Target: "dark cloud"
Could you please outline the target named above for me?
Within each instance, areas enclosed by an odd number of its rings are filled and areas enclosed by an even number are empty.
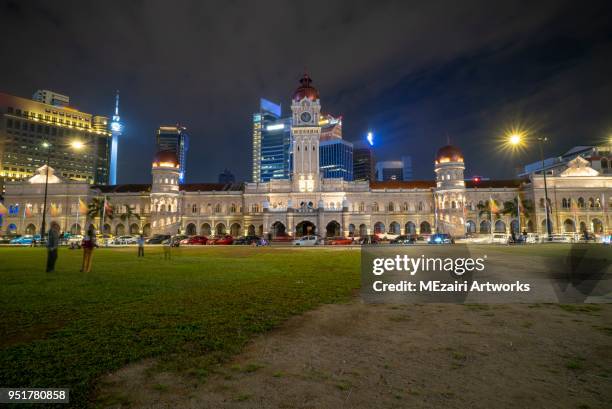
[[[535,159],[534,153],[511,159],[496,150],[495,138],[512,122],[521,122],[552,138],[550,153],[559,153],[575,144],[595,143],[612,130],[610,109],[612,32],[609,22],[611,7],[605,2],[538,1],[490,2],[323,1],[301,2],[279,1],[158,2],[150,1],[84,2],[0,1],[0,34],[4,42],[0,52],[0,90],[25,96],[42,87],[69,94],[77,107],[96,113],[111,113],[115,88],[122,91],[122,115],[128,128],[120,147],[120,182],[140,182],[148,179],[156,126],[180,121],[189,128],[192,142],[188,160],[188,181],[214,180],[222,169],[229,166],[242,180],[250,177],[251,117],[261,96],[282,102],[285,109],[300,74],[306,69],[314,79],[326,111],[344,115],[345,139],[357,140],[370,128],[376,131],[380,144],[376,154],[384,160],[411,153],[417,177],[431,178],[434,151],[449,138],[466,152],[468,171],[494,177],[513,176],[515,164]]]

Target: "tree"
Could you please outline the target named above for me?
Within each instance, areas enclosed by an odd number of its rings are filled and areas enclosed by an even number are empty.
[[[135,213],[135,207],[133,206],[126,205],[126,212],[120,215],[120,219],[125,222],[129,222],[133,218],[140,220],[140,215],[137,213]]]
[[[484,215],[489,216],[492,220],[492,215],[493,213],[498,215],[500,212],[499,207],[496,201],[496,203],[494,208],[492,212],[491,205],[491,200],[487,200],[483,203],[478,203],[477,206],[478,211],[479,209],[478,215],[480,219]]]
[[[94,197],[88,205],[88,209],[87,216],[93,220],[98,217],[101,219],[104,214],[104,218],[112,219],[113,217],[112,212],[104,212],[105,201],[107,208],[112,208],[108,202],[102,197]]]
[[[517,215],[518,213],[518,198],[516,197],[511,201],[505,201],[503,205],[503,209],[501,211],[502,214]],[[527,215],[533,211],[533,205],[531,201],[525,199],[521,199],[520,210],[522,215]]]

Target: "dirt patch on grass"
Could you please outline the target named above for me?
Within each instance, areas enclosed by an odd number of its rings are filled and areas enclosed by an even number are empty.
[[[599,305],[595,308],[574,308],[555,305],[364,305],[357,301],[348,304],[328,305],[289,320],[280,328],[257,338],[238,356],[226,364],[203,370],[206,377],[160,372],[153,360],[129,366],[105,377],[99,382],[96,399],[100,407],[131,408],[386,408],[414,407],[419,408],[541,408],[600,408],[612,406],[612,305]],[[193,373],[198,368],[185,368],[187,373]]]

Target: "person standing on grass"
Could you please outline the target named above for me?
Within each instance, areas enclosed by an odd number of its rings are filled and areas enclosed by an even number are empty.
[[[171,238],[163,242],[164,256],[164,260],[170,260],[171,258],[172,239]]]
[[[48,232],[48,236],[46,245],[47,249],[47,259],[46,272],[53,272],[55,268],[55,264],[57,259],[58,253],[59,238],[58,227],[57,225],[53,224]]]
[[[81,272],[89,272],[91,271],[93,252],[95,245],[96,236],[95,235],[95,230],[93,226],[94,225],[90,225],[88,230],[82,242],[83,252],[83,261],[82,265]]]
[[[138,239],[138,257],[144,257],[144,239],[143,235],[140,235]]]

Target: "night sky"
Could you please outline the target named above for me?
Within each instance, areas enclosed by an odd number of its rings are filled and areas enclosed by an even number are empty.
[[[70,95],[72,105],[86,112],[111,116],[116,88],[121,91],[121,116],[126,129],[120,144],[119,183],[150,183],[150,165],[154,152],[154,134],[158,125],[180,123],[188,127],[191,141],[187,165],[187,182],[216,181],[218,173],[227,167],[241,180],[250,180],[251,164],[252,113],[257,110],[260,96],[281,102],[288,111],[291,95],[306,69],[320,93],[323,111],[344,117],[344,138],[356,142],[371,128],[377,138],[377,159],[398,159],[402,154],[412,155],[415,179],[433,179],[433,160],[436,150],[449,140],[465,152],[467,174],[506,179],[515,175],[515,166],[538,159],[536,147],[518,156],[499,151],[499,138],[506,129],[518,124],[552,140],[546,148],[549,157],[558,155],[575,145],[601,143],[612,133],[612,2],[588,1],[417,1],[245,1],[116,1],[0,1],[0,91],[29,98],[39,87]]]

